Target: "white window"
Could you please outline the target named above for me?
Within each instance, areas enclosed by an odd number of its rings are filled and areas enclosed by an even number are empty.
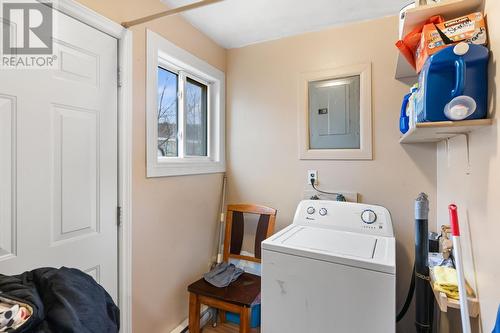
[[[224,73],[153,32],[148,30],[147,35],[147,177],[154,177],[225,172],[224,126],[224,100]]]

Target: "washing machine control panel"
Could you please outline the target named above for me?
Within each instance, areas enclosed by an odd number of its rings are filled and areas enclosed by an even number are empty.
[[[293,223],[296,224],[322,226],[328,228],[354,231],[384,236],[393,236],[393,230],[391,216],[387,209],[381,206],[324,200],[303,200],[298,206]]]

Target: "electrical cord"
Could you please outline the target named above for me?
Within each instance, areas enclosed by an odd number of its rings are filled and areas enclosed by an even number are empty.
[[[318,189],[315,184],[315,179],[311,177],[310,182],[312,187],[315,191],[319,193],[331,195],[335,195],[337,196],[336,200],[339,201],[346,201],[346,199],[344,195],[340,193],[334,192],[329,192]]]

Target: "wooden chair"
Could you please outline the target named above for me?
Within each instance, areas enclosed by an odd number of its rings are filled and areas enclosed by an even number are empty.
[[[240,315],[240,333],[250,333],[251,306],[260,294],[261,281],[259,276],[247,273],[243,273],[235,282],[224,288],[218,288],[208,283],[202,278],[188,286],[189,298],[189,333],[200,333],[200,315],[201,303],[220,310],[220,319],[224,323],[226,310]],[[268,207],[255,205],[242,204],[238,205],[229,205],[227,210],[223,259],[226,263],[231,258],[261,263],[261,242],[273,234],[275,224],[276,210]],[[244,213],[256,214],[260,215],[257,227],[254,248],[255,257],[241,255],[244,232]]]

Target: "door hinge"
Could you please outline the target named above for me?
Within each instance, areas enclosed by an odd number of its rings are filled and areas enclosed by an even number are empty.
[[[117,209],[117,225],[120,226],[121,226],[122,222],[122,210],[120,206],[118,206]]]
[[[117,71],[117,85],[119,88],[122,87],[122,77],[120,68],[118,68]]]

